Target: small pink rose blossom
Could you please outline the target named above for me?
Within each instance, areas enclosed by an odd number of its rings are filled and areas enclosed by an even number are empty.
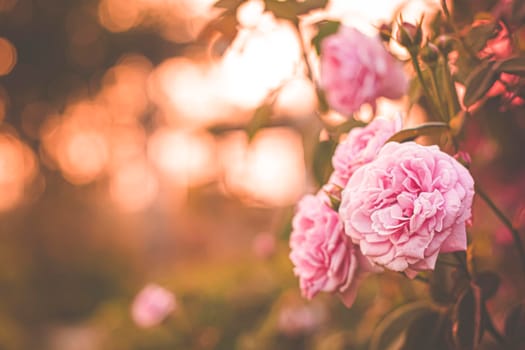
[[[174,311],[176,304],[175,296],[171,292],[156,284],[148,284],[138,293],[133,302],[131,309],[132,318],[136,325],[142,328],[149,328],[160,324],[170,313]]]
[[[390,119],[383,117],[377,117],[364,127],[356,127],[351,130],[345,140],[338,145],[332,159],[332,163],[334,170],[328,182],[342,188],[344,188],[352,174],[361,166],[368,163],[374,159],[385,142],[392,136],[402,128],[402,121],[400,115]]]
[[[299,277],[300,285],[303,296],[309,299],[313,298],[317,293],[321,291],[338,293],[345,305],[349,308],[355,299],[359,283],[366,272],[371,271],[371,265],[361,255],[358,248],[352,244],[350,240],[343,232],[343,226],[336,211],[329,206],[329,201],[324,193],[320,192],[316,195],[306,195],[298,204],[297,211],[292,223],[293,228],[290,240],[291,253],[290,258],[294,266],[294,274]]]
[[[352,27],[341,26],[338,32],[324,39],[321,46],[320,79],[320,85],[325,92],[327,101],[331,108],[343,114],[348,116],[355,112],[365,103],[375,106],[375,102],[378,97],[384,97],[392,99],[400,98],[406,92],[408,85],[408,81],[404,73],[401,63],[394,58],[385,48],[379,37],[368,37]]]
[[[438,254],[456,251],[467,250],[466,225],[471,217],[471,207],[474,194],[474,182],[468,170],[436,146],[424,146],[411,142],[404,143],[390,142],[383,147],[374,161],[359,168],[352,176],[342,194],[342,201],[339,211],[345,227],[345,231],[360,248],[361,252],[373,263],[395,271],[403,271],[412,279],[419,271],[434,269]]]

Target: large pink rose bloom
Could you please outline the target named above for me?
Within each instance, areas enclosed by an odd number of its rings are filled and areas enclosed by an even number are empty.
[[[338,32],[324,39],[321,46],[320,85],[324,91],[329,105],[335,110],[345,115],[350,115],[359,109],[363,104],[368,103],[375,107],[375,100],[379,97],[384,97],[394,99],[400,98],[406,91],[408,86],[408,81],[403,71],[401,63],[391,56],[378,37],[369,37],[353,28],[341,26]]]
[[[345,140],[338,145],[332,159],[332,163],[334,170],[328,182],[342,188],[344,188],[352,174],[361,166],[368,163],[374,159],[387,140],[402,128],[402,121],[400,116],[390,119],[382,117],[377,117],[365,127],[356,127],[351,130]]]
[[[471,216],[471,207],[474,194],[474,182],[468,170],[452,157],[440,151],[437,146],[422,146],[412,142],[402,143],[390,142],[383,147],[374,161],[359,168],[350,179],[342,194],[342,202],[339,210],[346,232],[355,244],[359,245],[362,253],[373,263],[395,271],[404,271],[411,279],[421,270],[434,269],[438,254],[466,250],[466,225]]]
[[[327,196],[321,192],[317,195],[306,195],[298,204],[297,211],[292,223],[293,229],[290,240],[291,253],[290,258],[294,265],[294,274],[299,277],[301,290],[304,297],[311,299],[320,291],[338,293],[346,306],[350,307],[355,299],[358,285],[364,274],[372,269],[371,265],[359,252],[358,247],[353,245],[350,240],[343,232],[343,226],[336,211],[329,206]]]

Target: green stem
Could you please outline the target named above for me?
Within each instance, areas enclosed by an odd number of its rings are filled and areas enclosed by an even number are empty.
[[[424,283],[427,284],[431,283],[430,282],[428,278],[418,275],[416,275],[414,279]]]
[[[410,53],[411,57],[411,59],[414,68],[420,81],[426,96],[428,99],[433,112],[439,116],[440,116],[441,119],[441,113],[439,112],[439,108],[437,107],[435,102],[434,97],[426,83],[416,54],[412,53]]]
[[[520,258],[523,271],[525,272],[525,252],[521,238],[518,230],[514,227],[512,223],[486,193],[477,185],[475,187],[476,192],[485,202],[494,213],[504,225],[508,228],[511,233],[513,237],[514,242]]]
[[[436,73],[437,65],[435,67],[429,68],[431,72],[431,81],[432,87],[435,93],[435,97],[437,101],[438,105],[438,110],[440,114],[441,119],[445,122],[449,122],[451,115],[446,111],[443,108],[445,104],[448,106],[448,102],[443,100],[440,94],[440,89],[439,91],[437,82],[438,78]]]
[[[457,93],[456,87],[455,87],[453,78],[449,68],[448,62],[448,58],[444,55],[442,63],[444,71],[444,75],[446,82],[447,104],[449,116],[452,118],[456,116],[456,115],[460,109],[459,99]]]

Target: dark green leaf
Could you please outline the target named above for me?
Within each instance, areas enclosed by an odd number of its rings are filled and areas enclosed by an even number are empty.
[[[521,56],[519,57],[513,57],[499,62],[501,62],[498,68],[498,71],[501,72],[518,75],[522,77],[525,77],[525,56]]]
[[[417,138],[417,137],[425,135],[425,136],[438,135],[447,130],[449,130],[448,124],[441,122],[429,122],[413,128],[404,129],[393,135],[386,143],[394,141],[397,142],[402,142],[411,141]]]
[[[213,6],[217,8],[222,8],[231,10],[236,9],[246,0],[217,0],[219,1],[215,2]]]
[[[440,350],[450,348],[449,344],[450,338],[451,325],[450,321],[447,317],[436,310],[428,309],[430,310],[424,310],[421,314],[414,318],[407,329],[405,339],[402,350]]]
[[[484,271],[477,274],[475,281],[476,284],[481,288],[481,292],[484,299],[488,299],[493,297],[496,293],[499,287],[500,283],[500,279],[499,275],[494,272],[490,271]]]
[[[297,6],[298,6],[297,13],[298,15],[302,15],[307,13],[313,10],[324,8],[328,4],[328,0],[312,0],[298,1],[296,0]]]
[[[275,17],[288,20],[294,23],[298,23],[297,12],[297,4],[293,1],[265,0],[265,10],[273,13]]]
[[[481,295],[481,291],[479,287],[471,283],[460,296],[453,310],[453,339],[458,349],[467,350],[471,350],[476,349],[480,341],[481,329],[481,304],[482,300]]]
[[[329,0],[303,0],[305,1],[291,0],[282,1],[276,0],[265,0],[265,10],[272,12],[276,16],[274,17],[285,19],[291,21],[296,24],[298,23],[298,16],[305,14],[315,9],[324,8],[327,4]]]
[[[400,349],[403,344],[406,329],[415,318],[432,309],[429,304],[422,301],[412,303],[403,305],[394,310],[385,317],[378,325],[375,329],[372,335],[369,350],[395,350]]]
[[[228,10],[213,20],[200,32],[198,40],[208,42],[214,39],[212,48],[213,54],[222,55],[233,41],[237,35],[239,22],[238,24],[236,13]]]
[[[466,87],[465,94],[463,100],[463,104],[467,107],[472,105],[483,97],[487,92],[491,88],[498,78],[499,74],[493,62],[489,61],[485,61],[485,62],[471,72],[467,78],[465,83]]]
[[[248,124],[246,128],[247,135],[249,140],[251,141],[259,130],[267,125],[272,115],[273,109],[272,105],[264,104],[256,109],[252,118]]]
[[[321,185],[325,183],[328,179],[330,175],[333,170],[331,162],[331,159],[337,145],[335,141],[332,140],[320,141],[314,152],[313,166],[313,170],[316,181]]]
[[[318,54],[322,53],[321,52],[321,43],[323,39],[337,32],[341,24],[339,21],[325,20],[317,23],[318,31],[316,35],[312,39],[311,43],[315,48]]]
[[[511,309],[507,316],[505,320],[504,332],[506,337],[513,346],[513,349],[523,349],[525,346],[525,303],[522,303],[515,306]]]
[[[454,75],[454,80],[464,85],[468,77],[475,68],[479,67],[481,61],[475,57],[470,56],[468,52],[464,50],[464,49],[460,44],[457,47],[458,54],[458,58],[456,62],[457,69]]]
[[[477,52],[484,48],[488,40],[494,37],[497,33],[497,29],[498,25],[492,22],[490,23],[482,24],[474,27],[467,33],[464,39],[465,44],[473,50],[471,51]]]

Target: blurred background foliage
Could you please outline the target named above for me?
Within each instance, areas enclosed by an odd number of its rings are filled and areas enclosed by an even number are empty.
[[[323,127],[335,133],[342,119],[327,115],[323,125],[316,116],[316,93],[303,60],[297,25],[307,39],[315,34],[315,22],[322,18],[337,18],[373,34],[380,22],[391,20],[402,8],[406,20],[417,19],[423,11],[436,11],[437,1],[379,1],[371,3],[340,1],[220,1],[215,9],[211,0],[0,0],[0,349],[84,350],[101,349],[364,349],[378,321],[393,307],[424,297],[427,287],[394,274],[371,279],[363,287],[356,304],[348,311],[334,298],[320,296],[310,303],[301,299],[288,257],[289,222],[296,199],[317,187],[316,180],[326,175],[326,160],[334,145],[318,135]],[[523,112],[506,111],[504,123],[496,102],[487,101],[481,128],[473,124],[468,146],[473,152],[474,172],[522,228],[524,223]],[[524,287],[508,283],[519,270],[512,263],[513,251],[503,227],[481,207],[477,213],[475,250],[482,268],[505,267],[496,314],[500,321]],[[176,293],[179,308],[164,326],[142,331],[131,322],[128,309],[133,297],[144,284],[153,280]],[[458,23],[471,23],[470,14],[494,8],[494,2],[456,1]],[[397,107],[386,103],[379,110],[388,113]],[[413,107],[412,113],[424,114],[424,108]]]

